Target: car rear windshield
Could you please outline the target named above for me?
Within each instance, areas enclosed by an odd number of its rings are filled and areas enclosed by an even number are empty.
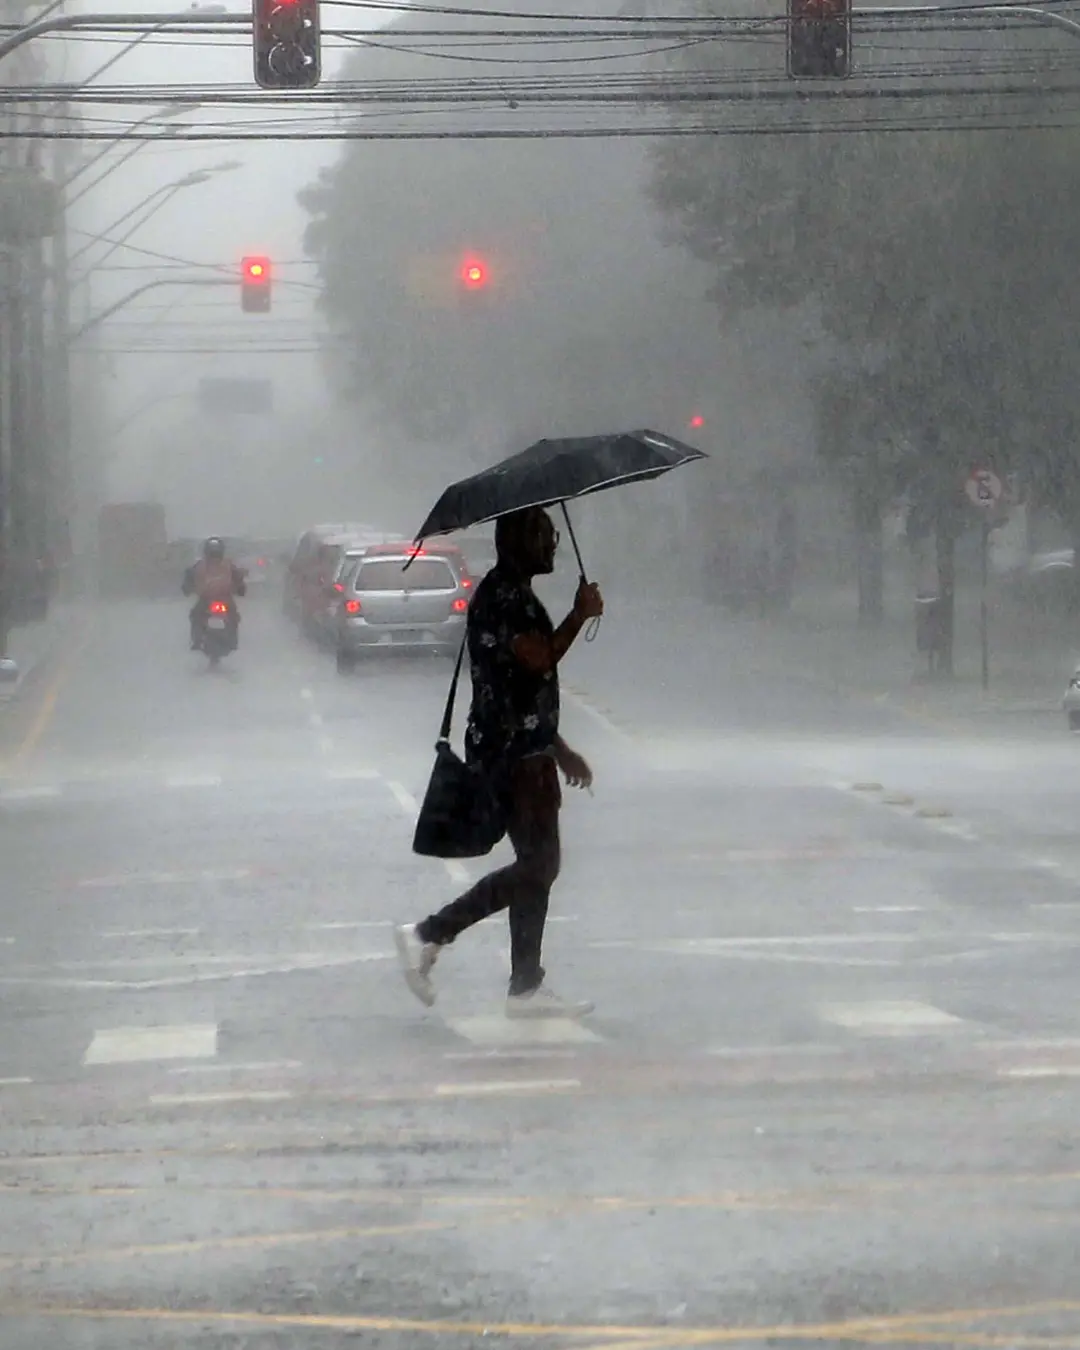
[[[364,561],[360,566],[353,584],[357,591],[451,590],[456,589],[457,584],[453,571],[447,563],[438,559],[416,559],[407,570],[403,570],[406,558]]]

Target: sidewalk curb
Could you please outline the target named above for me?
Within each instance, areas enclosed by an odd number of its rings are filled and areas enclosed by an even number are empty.
[[[61,621],[54,619],[55,629],[46,640],[41,648],[25,667],[20,666],[19,677],[9,685],[0,686],[0,716],[15,705],[39,683],[46,673],[63,647],[64,630]]]

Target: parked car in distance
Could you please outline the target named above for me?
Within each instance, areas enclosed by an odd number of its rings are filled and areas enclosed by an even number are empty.
[[[411,543],[385,543],[368,546],[345,577],[336,615],[336,651],[338,672],[350,672],[362,658],[381,649],[423,651],[455,657],[463,640],[468,608],[475,584],[458,547],[434,543],[418,549]]]
[[[325,604],[314,612],[311,621],[311,634],[318,642],[333,646],[335,638],[337,613],[348,576],[355,568],[359,561],[372,546],[395,541],[400,537],[395,533],[366,531],[361,535],[351,537],[341,552],[326,589]]]
[[[314,633],[313,613],[327,601],[327,588],[346,544],[372,528],[362,523],[320,524],[305,531],[298,541],[285,577],[282,600],[284,613],[309,633]]]

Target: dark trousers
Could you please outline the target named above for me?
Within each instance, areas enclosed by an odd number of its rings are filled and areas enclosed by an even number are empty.
[[[509,807],[508,834],[516,855],[512,863],[484,877],[460,897],[418,925],[418,934],[423,941],[446,945],[471,926],[504,909],[509,911],[512,970],[509,993],[524,994],[538,988],[544,979],[541,957],[550,890],[560,870],[559,812],[561,804],[561,787],[554,758],[539,754],[516,763],[508,785]]]

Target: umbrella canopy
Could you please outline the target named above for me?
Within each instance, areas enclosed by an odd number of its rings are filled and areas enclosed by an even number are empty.
[[[418,532],[417,540],[475,525],[524,508],[551,506],[622,484],[656,478],[685,463],[706,458],[704,452],[653,431],[642,430],[612,435],[565,439],[545,439],[494,466],[447,488]]]

